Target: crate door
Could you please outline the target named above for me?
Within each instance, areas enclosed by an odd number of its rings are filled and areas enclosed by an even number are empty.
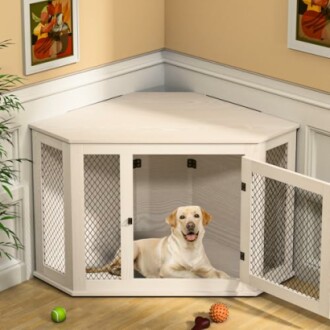
[[[329,246],[330,214],[329,205],[330,185],[326,183],[271,165],[243,158],[242,167],[241,248],[241,255],[240,276],[243,281],[273,295],[329,318],[329,297],[330,251]]]

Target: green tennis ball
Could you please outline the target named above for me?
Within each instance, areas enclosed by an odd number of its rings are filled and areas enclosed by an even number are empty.
[[[51,318],[55,323],[59,323],[65,321],[66,317],[66,310],[62,307],[55,307],[51,312]]]

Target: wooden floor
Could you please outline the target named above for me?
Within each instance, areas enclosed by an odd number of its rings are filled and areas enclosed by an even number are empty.
[[[253,330],[272,329],[276,330],[295,329],[308,329],[313,330],[330,329],[330,321],[326,319],[265,294],[252,298],[212,298],[208,297],[170,298],[110,298],[106,297],[86,298],[73,298],[38,280],[34,279],[0,293],[0,330],[17,329],[94,329],[101,330],[106,329],[117,330],[130,329],[134,330],[151,329],[159,330],[168,329],[183,330],[192,328],[195,317],[199,315],[207,317],[210,306],[216,302],[222,302],[228,305],[230,314],[229,319],[222,324],[212,323],[210,329],[228,329],[235,330],[244,329]],[[64,306],[67,310],[67,320],[60,324],[53,323],[50,319],[50,310],[56,306]]]

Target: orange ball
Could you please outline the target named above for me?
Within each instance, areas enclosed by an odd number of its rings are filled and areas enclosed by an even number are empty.
[[[221,303],[214,303],[210,308],[209,314],[212,321],[217,323],[221,323],[227,320],[228,316],[229,316],[229,312],[228,308],[225,304]]]

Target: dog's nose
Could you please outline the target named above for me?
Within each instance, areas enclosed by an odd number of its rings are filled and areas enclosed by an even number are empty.
[[[186,225],[186,227],[188,231],[189,232],[193,232],[195,228],[195,224],[192,222],[188,222]]]

